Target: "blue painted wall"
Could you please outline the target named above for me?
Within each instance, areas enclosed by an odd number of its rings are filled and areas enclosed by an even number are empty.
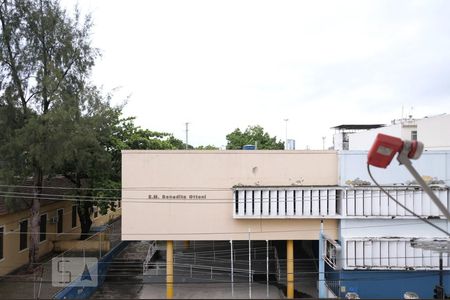
[[[387,271],[367,270],[341,271],[335,271],[328,267],[326,276],[327,280],[340,280],[340,287],[345,286],[346,292],[357,292],[361,298],[384,299],[388,298],[401,299],[406,291],[411,291],[417,293],[420,298],[433,298],[433,290],[439,281],[439,271],[403,271],[391,270]],[[450,271],[444,271],[444,281],[445,293],[450,295]],[[345,292],[339,296],[344,297]],[[339,292],[336,289],[335,293]]]

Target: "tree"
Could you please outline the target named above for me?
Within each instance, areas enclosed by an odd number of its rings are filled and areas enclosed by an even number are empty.
[[[271,137],[268,133],[264,131],[263,127],[258,125],[254,126],[248,126],[246,130],[243,132],[238,128],[226,136],[227,142],[227,149],[242,149],[244,145],[248,145],[249,144],[253,145],[257,144],[257,149],[266,150],[280,150],[284,149],[284,142],[280,141],[277,141],[276,137]]]
[[[196,147],[195,150],[219,150],[219,148],[213,145],[208,145],[204,146],[203,145]]]
[[[72,130],[73,134],[65,151],[68,156],[66,160],[66,170],[62,173],[80,188],[82,180],[85,187],[93,188],[88,190],[79,189],[77,197],[84,196],[78,203],[78,213],[80,220],[82,232],[81,238],[86,238],[92,223],[91,216],[93,206],[99,207],[101,214],[106,214],[109,209],[114,210],[121,196],[121,151],[130,149],[137,150],[145,150],[184,149],[184,145],[181,140],[174,138],[172,134],[152,131],[134,125],[134,118],[121,118],[121,108],[111,108],[103,103],[98,99],[94,108],[95,114],[87,118],[82,119],[85,124],[81,123],[78,130]]]
[[[33,199],[30,204],[31,224],[29,255],[30,268],[38,259],[39,242],[40,202],[44,177],[53,173],[63,164],[61,146],[67,138],[63,127],[68,124],[60,120],[68,120],[65,116],[67,107],[76,107],[80,113],[83,109],[84,100],[81,96],[86,88],[86,82],[98,52],[90,46],[89,40],[91,24],[89,17],[82,21],[78,12],[72,18],[61,9],[58,0],[2,0],[0,4],[0,21],[1,25],[0,40],[0,103],[9,116],[7,125],[13,125],[3,137],[7,141],[0,151],[4,159],[3,168],[10,171],[2,172],[3,180],[17,182],[23,181],[28,177],[32,177],[34,181]]]
[[[108,100],[105,100],[95,88],[89,88],[85,93],[84,97],[87,101],[82,112],[76,107],[66,109],[68,119],[60,122],[66,125],[65,131],[66,135],[64,142],[61,146],[61,164],[57,171],[73,183],[76,188],[74,196],[77,200],[77,211],[80,221],[82,239],[87,237],[92,224],[91,215],[94,205],[98,206],[104,215],[108,209],[115,210],[116,202],[120,196],[120,182],[113,184],[114,173],[112,166],[111,154],[105,144],[107,137],[114,135],[114,127],[121,112],[120,107],[111,107]]]

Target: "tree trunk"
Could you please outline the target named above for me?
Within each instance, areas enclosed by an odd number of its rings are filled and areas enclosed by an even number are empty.
[[[82,240],[86,239],[89,235],[88,234],[90,230],[92,224],[91,215],[91,210],[92,204],[89,202],[83,202],[85,203],[78,202],[77,210],[80,221],[81,229],[81,234],[80,239]]]
[[[28,269],[32,270],[34,266],[37,262],[39,257],[39,245],[40,223],[40,200],[42,192],[42,188],[43,176],[41,168],[37,168],[34,175],[34,179],[33,198],[31,207],[30,212],[30,231],[29,260],[29,264]]]

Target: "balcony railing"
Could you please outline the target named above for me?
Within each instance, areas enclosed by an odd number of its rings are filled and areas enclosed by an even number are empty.
[[[234,189],[234,196],[233,217],[238,218],[336,218],[364,218],[368,217],[381,218],[391,217],[415,218],[412,214],[391,199],[378,188],[371,186],[363,187],[285,187],[240,187]],[[440,218],[444,216],[426,193],[418,187],[390,186],[385,188],[392,197],[419,216]],[[434,187],[433,190],[445,207],[448,207],[449,197],[449,189],[445,187]]]
[[[326,217],[336,217],[341,195],[341,190],[335,187],[331,188],[322,187],[320,188],[236,188],[234,191],[234,217],[238,218],[241,217],[246,218],[250,217],[267,218],[283,218]]]
[[[343,210],[345,215],[351,217],[398,217],[413,216],[407,211],[390,198],[384,193],[376,187],[359,187],[357,188],[346,188],[344,193]],[[443,215],[425,192],[417,187],[386,187],[386,189],[391,196],[403,205],[418,215],[425,217],[443,217]],[[446,208],[448,205],[448,188],[433,188],[433,191],[438,197]]]
[[[368,269],[439,269],[439,253],[429,250],[418,248],[413,248],[410,243],[410,239],[394,238],[364,238],[360,239],[352,239],[345,241],[346,250],[344,269],[359,269],[363,268]],[[443,253],[443,266],[446,270],[449,265],[449,257],[447,253]]]

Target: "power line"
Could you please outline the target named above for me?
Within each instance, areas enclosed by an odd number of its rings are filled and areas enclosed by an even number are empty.
[[[183,235],[187,236],[196,235],[225,235],[244,234],[248,235],[248,231],[236,231],[232,232],[183,232],[170,232],[164,233],[158,232],[154,233],[150,232],[136,233],[127,233],[111,234],[114,235],[130,236],[139,235],[149,235],[164,236]],[[291,230],[281,230],[259,231],[252,231],[250,235],[257,235],[274,233],[307,232],[316,232],[320,229],[295,229]],[[415,222],[417,223],[394,224],[372,225],[359,226],[341,227],[341,229],[350,229],[373,228],[385,227],[408,226],[420,224],[422,222]],[[334,228],[332,229],[325,229],[325,231],[331,231],[336,229]],[[72,234],[71,232],[66,234]],[[12,231],[9,233],[13,233]]]

